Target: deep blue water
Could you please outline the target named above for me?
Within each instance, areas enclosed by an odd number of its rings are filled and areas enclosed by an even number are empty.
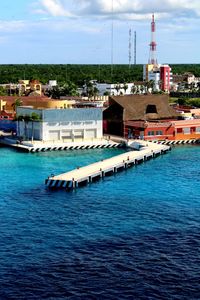
[[[57,174],[122,152],[124,150],[89,150],[58,152],[49,152],[34,154],[20,153],[10,149],[0,148],[0,168],[1,172],[0,199],[0,299],[143,299],[200,299],[200,146],[177,146],[168,154],[132,168],[73,192],[51,191],[45,188],[44,181],[51,173]]]

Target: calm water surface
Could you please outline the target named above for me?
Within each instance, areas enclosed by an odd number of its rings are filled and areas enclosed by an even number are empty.
[[[57,174],[120,153],[124,150],[87,150],[31,154],[15,152],[11,149],[0,148],[1,187],[0,192],[0,299],[149,299],[200,299],[200,146],[177,146],[168,154],[75,191],[71,192],[47,190],[44,185],[45,178],[52,173]]]

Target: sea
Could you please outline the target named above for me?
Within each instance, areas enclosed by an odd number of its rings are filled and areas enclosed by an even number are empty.
[[[122,149],[100,149],[44,152],[31,154],[16,151],[10,148],[0,147],[0,299],[75,299],[152,299],[200,299],[200,146],[196,145],[174,146],[169,153],[128,169],[124,171],[71,192],[50,190],[45,187],[45,179],[52,174],[59,174],[87,164],[119,154],[128,150]]]

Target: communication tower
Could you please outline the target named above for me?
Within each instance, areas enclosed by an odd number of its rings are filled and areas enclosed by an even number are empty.
[[[155,36],[156,28],[155,23],[154,14],[152,15],[151,30],[151,38],[150,49],[149,64],[157,65],[156,50],[156,45],[157,47]]]
[[[133,30],[129,29],[129,68],[131,68],[132,54],[132,31]]]
[[[137,44],[137,40],[136,31],[134,31],[134,65],[136,65],[136,59],[137,51],[136,53],[137,50],[137,46],[136,48]]]

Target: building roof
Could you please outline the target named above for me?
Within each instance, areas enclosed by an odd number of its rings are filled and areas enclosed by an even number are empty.
[[[23,100],[22,101],[22,102],[31,101],[35,101],[33,100],[39,101],[37,100],[42,101],[49,101],[52,99],[45,96],[35,95],[37,96],[0,96],[0,100],[1,100],[13,103],[17,99]]]
[[[124,96],[111,96],[109,99],[109,105],[116,103],[120,105],[123,109],[123,117],[124,121],[133,120],[150,120],[169,119],[173,119],[179,117],[179,113],[174,110],[169,104],[169,99],[168,95],[126,95]]]

